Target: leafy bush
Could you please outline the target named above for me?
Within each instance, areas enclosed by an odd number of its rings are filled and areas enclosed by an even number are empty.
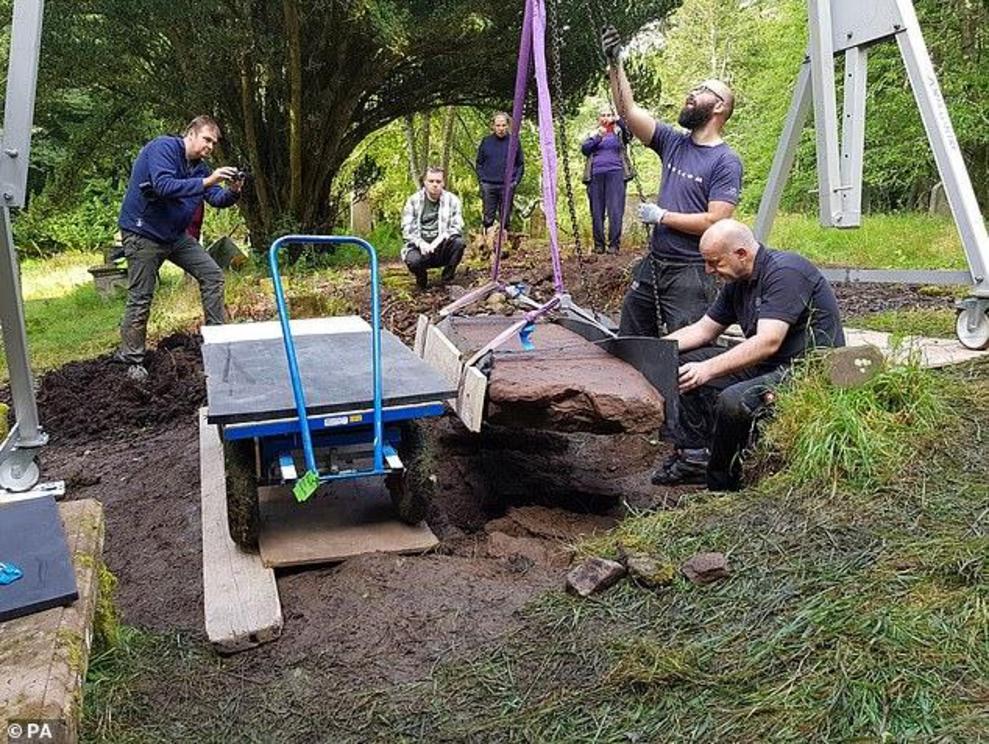
[[[23,253],[39,256],[46,256],[66,250],[91,251],[100,250],[112,244],[116,232],[119,207],[123,197],[123,184],[116,184],[111,178],[94,178],[86,182],[78,199],[69,204],[57,201],[47,191],[34,198],[27,209],[16,216],[13,227],[15,241]]]

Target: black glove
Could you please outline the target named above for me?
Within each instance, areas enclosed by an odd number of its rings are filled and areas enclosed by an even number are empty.
[[[603,52],[609,63],[613,63],[618,60],[621,50],[621,40],[618,32],[614,27],[609,25],[603,28],[601,35],[601,43]]]

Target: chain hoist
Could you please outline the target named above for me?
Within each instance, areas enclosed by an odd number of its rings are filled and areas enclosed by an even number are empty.
[[[652,288],[657,328],[657,335],[664,335],[665,324],[663,320],[660,305],[660,296],[658,288],[658,275],[656,265],[651,249],[653,229],[652,225],[646,223],[646,244],[647,252],[643,260],[648,261],[652,280]],[[646,203],[646,198],[637,167],[634,144],[630,142],[626,149],[628,154],[632,171],[632,178],[640,204]],[[592,0],[585,0],[584,4],[590,24],[591,29],[595,31],[604,29],[605,24],[603,15],[595,12],[595,8]],[[609,63],[600,44],[594,43],[598,58],[607,70]],[[613,112],[618,113],[616,103],[613,99],[609,84],[608,99]]]

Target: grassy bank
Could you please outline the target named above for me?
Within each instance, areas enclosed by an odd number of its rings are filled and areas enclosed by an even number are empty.
[[[781,471],[748,491],[729,496],[695,492],[673,511],[629,516],[611,533],[579,546],[584,554],[614,555],[618,542],[676,565],[698,551],[724,551],[732,568],[729,579],[701,588],[678,576],[663,589],[646,590],[626,582],[589,601],[552,591],[523,610],[521,630],[486,647],[444,658],[422,682],[378,690],[338,685],[331,669],[307,659],[258,679],[246,655],[220,661],[199,640],[127,631],[120,647],[95,653],[86,688],[85,738],[90,741],[226,740],[443,741],[636,742],[979,741],[989,738],[989,488],[984,478],[989,442],[981,423],[989,413],[989,364],[943,372],[898,369],[865,391],[839,394],[805,382],[781,399],[779,422],[767,434],[767,454]],[[843,446],[846,462],[836,465],[822,441]],[[860,430],[878,446],[859,452],[851,445]],[[333,689],[330,696],[313,696],[314,689]],[[849,462],[876,466],[855,470]]]
[[[909,214],[866,215],[860,228],[843,230],[822,227],[812,215],[778,214],[768,243],[774,247],[799,252],[820,266],[852,266],[864,268],[907,269],[965,269],[967,265],[957,230],[949,217]]]

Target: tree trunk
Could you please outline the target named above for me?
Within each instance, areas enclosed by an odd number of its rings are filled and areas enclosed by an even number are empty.
[[[449,169],[455,134],[456,110],[456,106],[451,106],[446,109],[443,130],[442,153],[441,166],[447,175],[447,182],[451,181]]]
[[[427,111],[421,114],[422,124],[421,136],[422,140],[419,149],[420,159],[418,172],[420,177],[424,174],[425,168],[434,163],[431,152],[431,112]]]
[[[300,204],[302,188],[302,139],[301,135],[302,115],[302,93],[303,87],[301,53],[302,47],[300,25],[296,0],[282,0],[286,31],[287,59],[289,89],[288,114],[289,162],[289,212],[296,220],[300,218]]]
[[[421,173],[417,151],[415,132],[414,119],[414,115],[406,115],[403,119],[404,130],[406,139],[408,160],[410,177],[413,184],[416,185],[420,184]]]

